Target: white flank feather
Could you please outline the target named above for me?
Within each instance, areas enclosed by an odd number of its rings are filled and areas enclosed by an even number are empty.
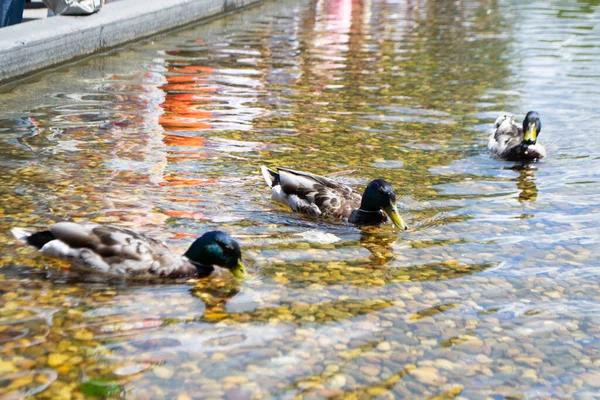
[[[303,201],[297,196],[295,195],[290,195],[288,198],[288,204],[292,210],[298,212],[299,208],[299,203]]]
[[[66,259],[67,258],[73,257],[74,248],[73,249],[65,243],[59,240],[51,240],[43,246],[40,250],[41,253],[45,255],[50,257]]]
[[[497,141],[495,137],[495,133],[492,133],[490,137],[489,138],[487,146],[489,151],[496,153],[501,153],[503,150],[503,146]]]
[[[288,203],[287,198],[287,194],[283,193],[282,189],[280,185],[277,185],[272,188],[271,198],[275,201],[286,204]]]

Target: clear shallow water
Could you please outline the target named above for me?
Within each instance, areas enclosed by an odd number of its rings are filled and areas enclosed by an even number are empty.
[[[340,0],[310,3],[283,1],[143,42],[4,87],[0,99],[0,212],[2,216],[0,287],[0,395],[8,399],[35,393],[39,398],[80,398],[91,390],[86,381],[131,398],[244,398],[339,397],[472,398],[596,396],[600,380],[599,347],[600,132],[598,74],[598,6],[593,2],[496,2],[426,3]],[[77,277],[14,242],[6,230],[11,226],[40,226],[61,219],[119,224],[158,237],[182,252],[199,233],[218,227],[238,237],[253,277],[239,284],[226,273],[186,284],[144,286],[94,277]],[[271,200],[257,170],[260,164],[289,166],[330,175],[359,187],[376,176],[392,181],[411,230],[398,235],[388,226],[364,232],[350,226],[321,224],[290,214]],[[535,108],[544,120],[540,139],[550,151],[547,160],[526,166],[491,159],[485,149],[489,128],[500,112],[524,113]],[[324,233],[336,236],[335,243],[320,243]]]

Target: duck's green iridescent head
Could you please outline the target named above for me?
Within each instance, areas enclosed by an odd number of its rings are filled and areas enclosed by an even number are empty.
[[[212,231],[206,233],[197,239],[193,243],[184,255],[191,261],[198,266],[200,272],[201,266],[209,266],[216,265],[230,270],[233,275],[240,279],[245,276],[245,267],[241,260],[241,252],[239,244],[232,237],[226,233],[221,231]]]
[[[395,191],[389,183],[381,179],[377,179],[370,182],[365,191],[362,197],[360,209],[366,211],[377,211],[382,210],[399,229],[404,230],[409,229],[406,223],[400,215],[397,209]]]
[[[528,145],[535,144],[538,136],[541,131],[541,123],[539,114],[535,111],[529,111],[524,119],[522,128],[524,133],[524,142]]]

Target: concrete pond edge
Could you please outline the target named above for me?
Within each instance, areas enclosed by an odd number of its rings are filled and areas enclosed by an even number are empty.
[[[0,29],[0,84],[4,84],[19,77],[105,50],[139,39],[202,20],[214,18],[252,5],[259,4],[264,0],[148,0],[141,2],[137,0],[122,0],[104,6],[98,13],[86,16],[59,16],[22,23]]]

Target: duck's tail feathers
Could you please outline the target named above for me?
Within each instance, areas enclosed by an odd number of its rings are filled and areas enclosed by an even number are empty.
[[[279,173],[268,168],[264,166],[261,166],[261,169],[262,175],[266,183],[271,187],[273,187],[280,184]]]
[[[23,228],[16,227],[11,229],[12,234],[21,242],[25,244],[28,244],[40,249],[47,243],[51,241],[56,239],[53,234],[49,231],[33,232]]]
[[[33,232],[23,228],[17,227],[15,227],[11,229],[11,233],[14,235],[17,240],[25,244],[27,244],[27,238],[33,234]]]

